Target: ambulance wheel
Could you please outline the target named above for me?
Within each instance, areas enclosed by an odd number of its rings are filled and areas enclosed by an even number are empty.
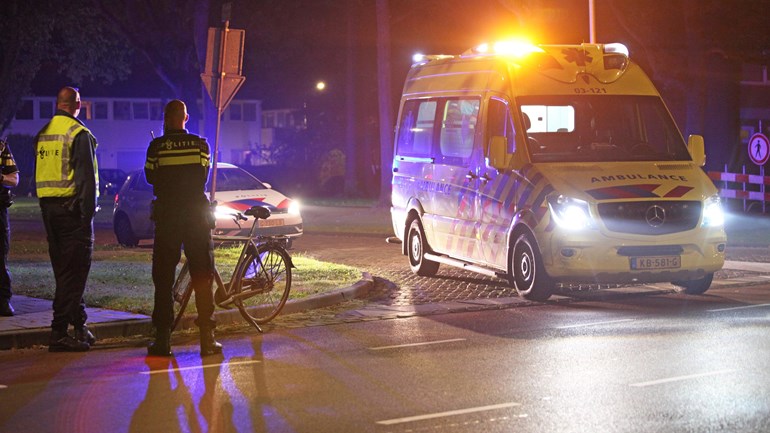
[[[702,294],[707,291],[711,284],[713,279],[714,274],[711,273],[700,279],[694,280],[689,280],[675,281],[671,283],[675,285],[683,288],[684,293],[694,295]]]
[[[541,257],[531,236],[527,233],[521,233],[516,238],[513,244],[510,260],[510,272],[509,277],[519,296],[529,300],[541,302],[546,300],[551,296],[553,289],[553,284],[548,276],[545,272]]]
[[[439,268],[439,263],[429,260],[424,257],[425,253],[429,250],[424,233],[423,229],[418,219],[413,219],[409,228],[407,239],[407,252],[412,272],[421,276],[434,276],[437,272]]]

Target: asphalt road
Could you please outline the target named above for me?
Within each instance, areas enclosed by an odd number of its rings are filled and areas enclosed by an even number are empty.
[[[565,302],[542,304],[524,302],[503,308],[411,317],[407,314],[365,314],[373,306],[383,311],[471,299],[491,299],[515,295],[505,283],[444,267],[437,278],[414,278],[397,246],[385,243],[382,236],[307,234],[295,243],[295,250],[323,259],[358,266],[379,277],[381,290],[368,299],[275,321],[262,336],[245,327],[226,331],[220,339],[226,347],[223,356],[200,359],[195,335],[174,335],[174,359],[147,358],[143,341],[102,342],[87,354],[55,354],[36,349],[0,352],[0,432],[172,432],[176,431],[299,432],[684,432],[703,431],[770,432],[770,373],[765,364],[770,354],[770,285],[732,285],[712,289],[700,297],[662,291],[609,290],[576,295]],[[764,260],[768,249],[728,249],[733,260]],[[108,229],[97,227],[97,241],[110,237]]]
[[[226,349],[222,357],[199,358],[195,338],[175,337],[175,359],[146,358],[144,347],[100,347],[86,354],[51,354],[33,350],[0,353],[0,432],[142,432],[161,431],[370,432],[440,431],[463,432],[651,432],[720,431],[765,432],[770,430],[770,373],[765,364],[770,355],[770,286],[716,290],[707,296],[693,297],[677,294],[632,297],[610,296],[603,300],[407,318],[276,329],[262,336],[249,331],[232,333],[222,339]]]

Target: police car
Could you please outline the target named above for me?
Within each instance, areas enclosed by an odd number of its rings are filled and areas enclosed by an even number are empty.
[[[232,216],[237,212],[241,212],[257,204],[268,207],[272,215],[267,219],[259,221],[258,235],[285,237],[287,246],[291,246],[291,240],[303,234],[303,224],[298,202],[273,189],[269,184],[261,181],[246,171],[231,164],[221,163],[217,164],[217,177],[215,197],[217,202],[215,235],[246,235],[252,221],[238,222]],[[151,203],[154,198],[152,186],[146,182],[144,171],[140,169],[130,173],[124,184],[115,196],[113,216],[113,229],[119,244],[130,247],[137,246],[140,240],[154,238],[154,225],[150,218]]]

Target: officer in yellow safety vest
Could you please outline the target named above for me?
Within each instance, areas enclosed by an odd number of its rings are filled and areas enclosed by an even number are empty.
[[[68,351],[87,351],[95,342],[95,338],[86,325],[87,316],[83,296],[90,268],[94,241],[93,218],[97,209],[98,187],[98,168],[95,153],[97,142],[92,133],[77,119],[81,106],[79,91],[72,87],[63,87],[57,95],[57,110],[50,122],[36,136],[36,162],[35,173],[36,187],[49,246],[49,253],[56,284],[53,305],[52,331],[49,346],[51,352]],[[69,325],[73,326],[74,334],[70,335],[68,331]]]

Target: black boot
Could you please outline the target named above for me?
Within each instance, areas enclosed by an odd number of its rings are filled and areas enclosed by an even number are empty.
[[[148,348],[148,355],[153,356],[173,356],[171,349],[170,337],[171,337],[171,329],[156,329],[156,335],[155,340]]]
[[[222,345],[215,340],[213,328],[200,328],[200,340],[201,356],[204,356],[222,353]]]
[[[57,331],[52,331],[49,343],[49,352],[84,352],[89,350],[90,346],[88,343],[80,341],[72,337],[65,331]]]

